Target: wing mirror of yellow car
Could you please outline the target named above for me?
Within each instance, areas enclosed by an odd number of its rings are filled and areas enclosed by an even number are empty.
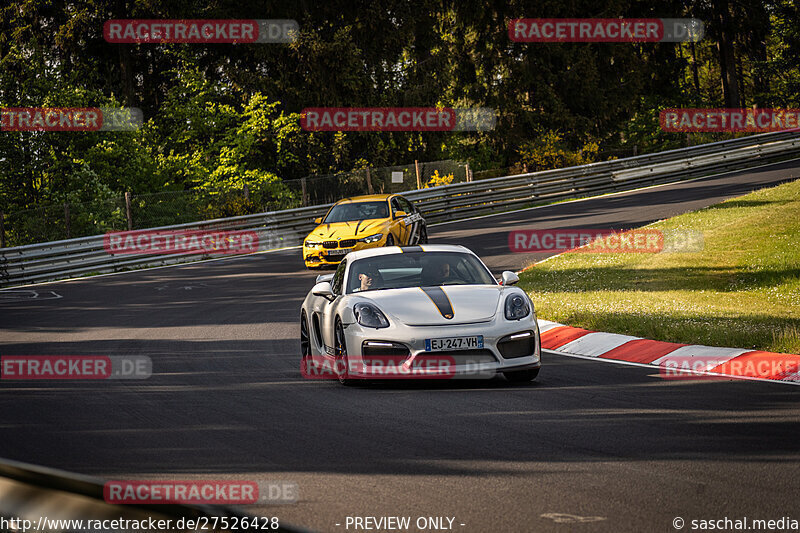
[[[320,217],[316,218],[314,220],[315,225],[316,224],[321,224],[322,220],[322,218]]]
[[[408,216],[408,214],[404,211],[396,211],[394,216],[396,217],[394,218],[402,218]]]

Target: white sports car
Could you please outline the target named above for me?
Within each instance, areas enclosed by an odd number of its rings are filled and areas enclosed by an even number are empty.
[[[344,384],[351,384],[353,380],[397,377],[438,378],[492,376],[501,371],[509,381],[531,381],[538,375],[540,364],[540,335],[532,303],[524,291],[512,285],[520,279],[514,272],[505,271],[499,284],[477,255],[461,245],[421,245],[360,250],[347,254],[334,273],[317,277],[317,282],[304,300],[301,310],[301,332],[302,368],[305,376],[311,367],[332,369],[331,375]]]

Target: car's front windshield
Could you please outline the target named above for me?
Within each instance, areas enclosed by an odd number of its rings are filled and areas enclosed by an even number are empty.
[[[497,285],[496,281],[483,264],[472,254],[460,252],[410,252],[399,254],[393,254],[370,257],[357,260],[352,263],[349,270],[347,286],[347,293],[352,293],[372,290],[451,285],[477,285],[486,284]]]
[[[388,218],[388,206],[386,201],[367,201],[363,202],[351,202],[335,205],[325,218],[323,223],[333,223],[373,219]]]

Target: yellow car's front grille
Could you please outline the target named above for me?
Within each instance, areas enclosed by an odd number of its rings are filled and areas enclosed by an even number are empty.
[[[341,241],[324,241],[322,246],[326,249],[346,248],[350,248],[356,245],[357,239],[346,239]]]

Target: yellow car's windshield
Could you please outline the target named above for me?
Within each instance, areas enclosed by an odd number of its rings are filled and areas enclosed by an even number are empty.
[[[323,222],[328,224],[333,223],[372,219],[389,218],[387,201],[380,201],[370,201],[351,203],[345,203],[334,206],[325,218]]]

